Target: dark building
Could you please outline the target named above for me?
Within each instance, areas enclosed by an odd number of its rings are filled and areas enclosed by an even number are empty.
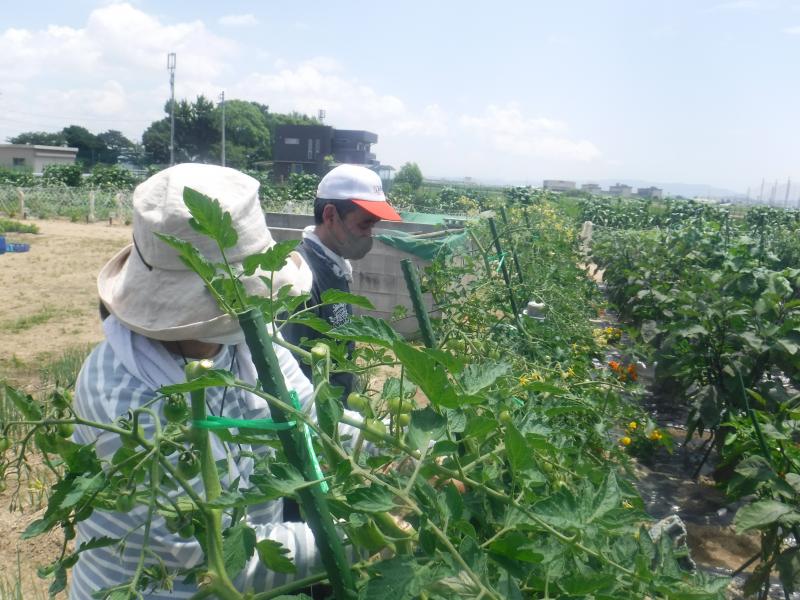
[[[371,167],[380,165],[371,151],[371,145],[378,142],[377,135],[371,132],[358,130],[339,130],[323,125],[278,125],[276,129],[275,138],[273,142],[273,175],[278,180],[284,180],[292,173],[313,173],[320,176],[324,175],[331,166],[340,163],[359,164]]]

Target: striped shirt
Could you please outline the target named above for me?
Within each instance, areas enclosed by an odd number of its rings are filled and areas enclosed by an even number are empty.
[[[143,544],[147,506],[138,505],[128,513],[96,510],[77,526],[77,545],[105,536],[124,540],[116,545],[84,551],[72,572],[69,600],[89,600],[94,591],[126,583],[136,571]],[[96,346],[84,364],[77,382],[74,406],[76,413],[87,420],[108,423],[155,398],[158,385],[149,384],[120,346],[107,340]],[[241,591],[265,591],[321,569],[312,532],[305,523],[282,522],[282,501],[278,500],[248,508],[247,523],[254,528],[259,539],[268,538],[279,542],[289,550],[297,569],[296,575],[286,575],[267,570],[254,555],[234,582]],[[168,532],[163,517],[156,515],[150,528],[146,565],[162,565],[167,572],[198,565],[203,557],[199,543]],[[209,413],[235,419],[269,418],[267,402],[236,388],[208,388],[206,396]],[[237,481],[239,489],[248,489],[254,462],[248,453],[262,454],[268,450],[243,444],[226,444],[212,434],[212,449],[217,460],[227,459],[227,472],[222,479],[223,488]],[[311,385],[300,371],[297,362],[287,350],[274,345],[288,388],[297,390],[304,408],[313,409]],[[72,439],[79,444],[94,444],[100,461],[109,462],[120,446],[119,436],[84,426],[77,426]],[[154,361],[168,372],[182,373],[183,359],[167,353],[161,344],[126,330],[132,357],[138,348],[147,347],[160,353]],[[149,600],[189,598],[198,591],[196,586],[182,583],[182,576],[171,581],[172,590],[148,590],[143,596]],[[236,357],[237,346],[224,346],[214,361],[215,367],[230,370],[244,379],[241,362],[250,358]],[[143,421],[144,437],[151,437],[153,424]],[[179,490],[161,489],[163,493],[175,498],[181,495]],[[197,490],[202,490],[201,479],[197,476],[192,483]],[[160,407],[158,401],[152,408],[159,415]]]

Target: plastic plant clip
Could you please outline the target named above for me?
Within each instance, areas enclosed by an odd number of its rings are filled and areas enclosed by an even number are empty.
[[[324,478],[316,453],[314,450],[311,436],[311,432],[304,422],[300,422],[298,426],[304,437],[307,451],[310,459],[313,470],[318,480],[323,480]],[[289,393],[294,408],[298,410],[302,410],[298,395],[295,390],[290,390]],[[325,493],[329,492],[329,487],[326,481],[320,481],[320,488]]]
[[[545,320],[545,316],[544,312],[546,308],[545,304],[534,301],[530,301],[525,308],[522,313],[523,315],[535,320],[541,321]]]

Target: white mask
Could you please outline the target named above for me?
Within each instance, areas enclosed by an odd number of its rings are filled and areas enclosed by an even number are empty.
[[[245,343],[245,338],[244,333],[241,329],[237,329],[237,331],[229,334],[206,338],[199,338],[199,341],[208,343],[227,345],[236,345]]]

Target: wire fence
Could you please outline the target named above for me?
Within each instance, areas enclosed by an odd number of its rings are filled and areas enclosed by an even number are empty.
[[[68,218],[73,221],[105,220],[112,219],[117,222],[130,223],[133,214],[132,203],[132,191],[110,191],[63,187],[57,188],[38,187],[24,188],[9,186],[0,186],[0,213],[13,218]]]
[[[84,222],[94,220],[112,220],[119,223],[130,223],[133,215],[132,199],[133,190],[120,191],[94,190],[79,188],[57,187],[21,187],[0,185],[0,215],[12,218],[37,218],[42,219],[67,218],[75,222]],[[313,214],[313,198],[298,200],[271,195],[261,198],[262,208],[267,212],[275,212],[291,214]],[[398,199],[398,201],[390,200],[397,210],[434,214],[465,215],[464,207],[423,205]]]

